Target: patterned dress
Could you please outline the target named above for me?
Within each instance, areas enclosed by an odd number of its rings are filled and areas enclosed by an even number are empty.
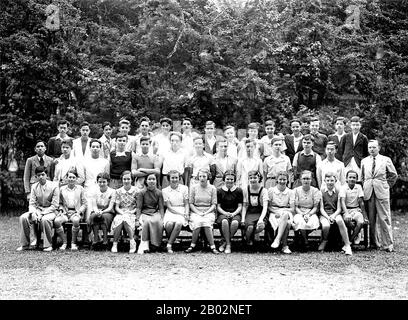
[[[135,225],[136,213],[129,213],[136,208],[136,202],[137,188],[132,185],[128,191],[123,187],[116,190],[116,198],[115,203],[118,204],[120,209],[124,210],[124,214],[116,214],[112,224],[112,230],[118,226],[123,222],[125,222],[131,227],[129,228],[135,229]]]

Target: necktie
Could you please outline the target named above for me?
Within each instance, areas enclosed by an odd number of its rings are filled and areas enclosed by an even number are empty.
[[[40,157],[39,164],[40,162],[40,166],[44,166],[44,161],[43,157]]]
[[[372,173],[372,176],[374,176],[375,166],[376,166],[375,161],[375,157],[373,157]]]

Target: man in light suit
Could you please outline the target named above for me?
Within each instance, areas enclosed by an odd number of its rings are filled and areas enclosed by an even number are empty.
[[[380,147],[377,140],[370,140],[368,143],[368,151],[370,155],[361,161],[361,168],[364,196],[364,200],[368,201],[368,212],[370,227],[370,247],[375,248],[381,248],[389,252],[394,251],[393,244],[393,240],[390,203],[390,188],[395,184],[397,177],[397,172],[390,158],[379,154]]]
[[[36,155],[27,159],[24,171],[24,188],[28,201],[30,198],[30,194],[32,185],[38,181],[37,177],[35,174],[35,169],[40,166],[45,167],[47,175],[47,177],[50,176],[53,159],[45,154],[46,146],[44,141],[38,141],[35,146],[35,151]]]
[[[30,226],[34,223],[38,223],[41,231],[44,232],[44,242],[43,251],[52,251],[52,230],[53,224],[59,204],[60,191],[57,184],[48,180],[45,166],[40,166],[35,169],[35,174],[38,181],[32,187],[29,204],[29,210],[20,216],[19,220],[20,230],[20,241],[21,245],[16,251],[21,251],[29,249],[30,243]]]
[[[88,122],[82,122],[80,126],[80,129],[81,137],[78,138],[73,140],[73,154],[75,158],[79,161],[81,161],[85,159],[89,159],[91,156],[90,146],[89,143],[92,139],[89,137],[90,131],[90,126]]]
[[[368,156],[368,137],[360,132],[361,126],[361,119],[357,116],[353,116],[350,120],[350,124],[352,131],[346,134],[341,138],[338,149],[338,156],[342,158],[340,160],[345,164],[346,174],[350,170],[356,171],[358,174],[358,181],[361,181],[361,161],[363,158]]]

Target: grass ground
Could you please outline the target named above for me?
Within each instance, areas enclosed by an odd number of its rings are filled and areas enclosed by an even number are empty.
[[[350,257],[337,252],[327,252],[322,254],[317,252],[295,253],[289,256],[267,252],[260,253],[234,252],[229,255],[214,255],[208,252],[198,252],[188,255],[182,252],[177,252],[173,255],[162,253],[147,254],[142,256],[123,252],[115,254],[108,252],[96,252],[87,250],[45,253],[38,251],[15,252],[18,245],[18,217],[0,217],[0,299],[168,299],[172,300],[179,299],[254,299],[258,300],[269,299],[408,299],[408,216],[397,212],[393,221],[396,252],[390,253],[375,251],[357,251]]]

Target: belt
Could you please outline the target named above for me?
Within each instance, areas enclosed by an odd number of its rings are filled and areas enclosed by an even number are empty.
[[[272,208],[289,208],[286,206],[272,206]]]
[[[355,209],[360,207],[345,207],[348,209]]]
[[[74,208],[67,208],[67,210],[77,210]]]

